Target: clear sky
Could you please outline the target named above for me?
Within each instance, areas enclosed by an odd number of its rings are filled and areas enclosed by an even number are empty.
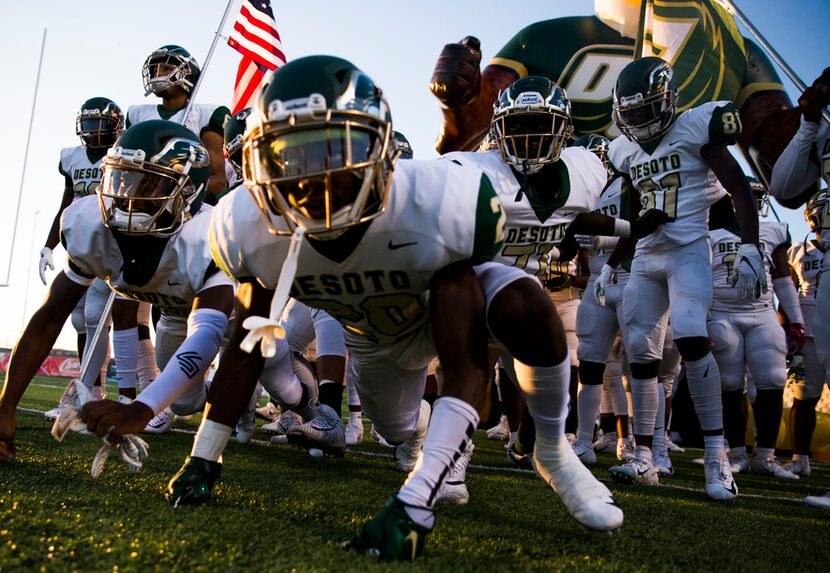
[[[78,145],[73,122],[81,103],[92,96],[107,96],[123,107],[157,99],[143,97],[141,66],[148,54],[159,46],[172,43],[187,47],[202,65],[225,8],[225,0],[143,0],[139,2],[75,0],[0,0],[0,19],[5,25],[0,40],[0,75],[3,79],[0,106],[6,113],[0,145],[0,172],[5,176],[0,209],[0,283],[5,280],[42,32],[48,29],[43,66],[9,286],[0,290],[0,346],[9,347],[16,341],[24,321],[35,311],[47,292],[37,276],[37,258],[60,200],[64,182],[57,170],[60,148]],[[319,52],[345,57],[364,70],[383,88],[390,103],[396,128],[406,134],[419,158],[436,156],[433,146],[440,124],[440,112],[427,88],[434,63],[443,45],[472,33],[481,39],[484,64],[522,27],[539,20],[564,16],[593,14],[593,0],[453,0],[382,0],[306,2],[271,0],[286,56],[290,59]],[[827,55],[827,31],[830,27],[830,3],[825,0],[739,0],[735,1],[808,85],[830,61]],[[196,101],[229,104],[239,55],[221,40]],[[791,224],[794,241],[803,238],[808,231],[798,211],[783,216]],[[57,346],[74,349],[74,333],[67,324]],[[54,259],[59,270],[65,259],[60,247]],[[227,30],[242,0],[235,0]],[[797,93],[787,84],[794,100]]]

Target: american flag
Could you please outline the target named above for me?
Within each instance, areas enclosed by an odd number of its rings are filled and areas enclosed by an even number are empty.
[[[252,105],[266,74],[275,70],[286,62],[270,3],[270,0],[244,0],[239,14],[228,39],[228,45],[241,53],[242,57],[238,68],[232,101],[232,114]]]

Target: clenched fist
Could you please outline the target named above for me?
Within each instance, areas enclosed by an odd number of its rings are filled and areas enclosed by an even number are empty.
[[[473,101],[479,94],[481,87],[481,75],[480,66],[481,58],[480,41],[472,36],[467,36],[459,42],[445,45],[435,66],[430,83],[430,90],[444,107],[455,108],[463,107]]]

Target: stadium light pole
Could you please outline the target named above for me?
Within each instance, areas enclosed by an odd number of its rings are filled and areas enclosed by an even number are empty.
[[[44,28],[43,33],[34,93],[24,154],[23,164],[18,195],[15,219],[14,220],[7,272],[5,281],[0,283],[0,287],[8,287],[10,278],[20,212],[23,191],[32,131],[34,117],[44,54],[47,29]]]

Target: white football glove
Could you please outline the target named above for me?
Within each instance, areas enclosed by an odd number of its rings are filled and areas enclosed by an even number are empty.
[[[602,268],[599,276],[595,282],[595,295],[600,305],[605,307],[606,303],[605,295],[607,286],[611,283],[615,270],[605,263]]]
[[[739,299],[747,300],[759,297],[768,291],[767,279],[761,251],[755,244],[741,244],[735,259],[735,265],[732,280],[732,286],[736,287]]]
[[[598,249],[598,245],[599,241],[597,236],[591,235],[585,235],[576,234],[574,237],[578,243],[580,247],[589,251],[594,254]]]
[[[55,269],[53,262],[52,251],[49,247],[45,247],[40,251],[39,268],[39,275],[42,282],[45,286],[47,284],[46,275],[46,268],[53,270]]]

